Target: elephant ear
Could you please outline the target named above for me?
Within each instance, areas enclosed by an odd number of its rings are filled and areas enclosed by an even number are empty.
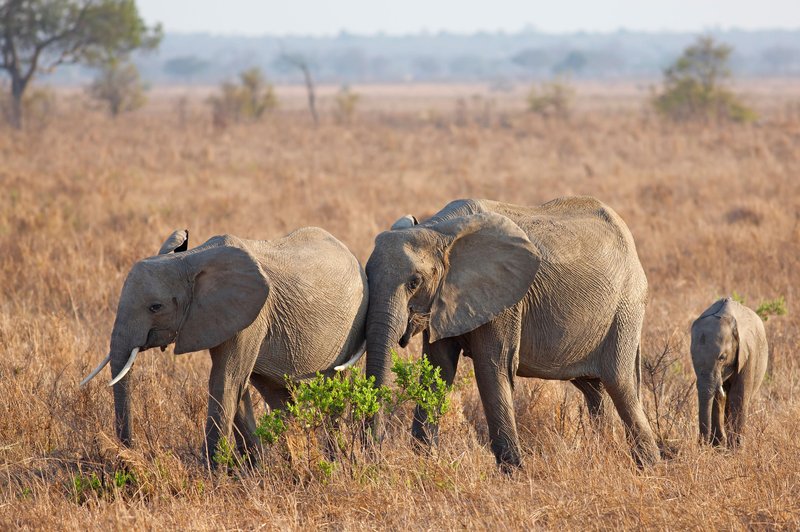
[[[737,374],[741,373],[745,365],[747,358],[747,347],[743,348],[739,332],[737,320],[731,317],[731,332],[734,346]]]
[[[734,317],[732,317],[732,333],[736,348],[736,365],[737,373],[741,374],[747,370],[750,355],[755,357],[759,351],[758,326],[761,318],[749,309],[745,307],[741,307],[735,311]]]
[[[183,230],[176,230],[168,237],[162,245],[158,253],[160,255],[172,252],[176,253],[186,251],[188,248],[188,243],[189,233],[187,228]]]
[[[221,344],[252,323],[259,314],[269,293],[268,279],[254,256],[241,248],[221,245],[186,254],[182,259],[186,262],[192,287],[191,301],[186,318],[177,335],[174,353],[179,354],[213,348]]]
[[[491,212],[450,219],[430,228],[452,239],[445,250],[443,279],[436,294],[431,308],[430,329],[431,343],[443,338],[458,336],[473,330],[490,321],[502,312],[519,302],[529,290],[541,262],[541,255],[522,229],[506,217]]]
[[[408,214],[395,221],[392,225],[390,229],[393,230],[400,230],[410,228],[417,225],[419,223],[416,217],[410,214]]]

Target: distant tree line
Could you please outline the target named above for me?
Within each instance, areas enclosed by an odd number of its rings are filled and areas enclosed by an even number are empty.
[[[304,83],[302,71],[286,65],[283,50],[289,49],[301,54],[309,61],[315,80],[321,83],[349,84],[376,82],[541,81],[558,76],[574,79],[613,79],[656,78],[696,37],[691,34],[654,34],[627,32],[603,34],[548,35],[524,33],[508,34],[379,36],[364,37],[345,34],[332,38],[274,38],[210,37],[199,35],[167,35],[162,45],[160,56],[143,58],[138,64],[147,77],[156,83],[215,83],[231,78],[250,66],[258,66],[277,83]],[[729,59],[732,71],[741,76],[800,76],[800,30],[766,32],[720,32],[712,34],[715,39],[729,44],[734,51]]]

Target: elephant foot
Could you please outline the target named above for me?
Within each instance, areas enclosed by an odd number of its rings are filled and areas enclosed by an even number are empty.
[[[521,460],[517,459],[514,461],[500,461],[498,460],[497,464],[500,472],[508,477],[523,469],[523,465]]]
[[[428,440],[421,439],[414,436],[411,440],[411,446],[413,451],[417,454],[421,456],[425,456],[434,458],[438,457],[438,446]]]
[[[491,446],[496,459],[497,465],[504,474],[509,475],[523,468],[523,463],[519,451],[506,444],[499,444],[493,442]]]
[[[655,442],[647,443],[641,443],[634,448],[632,453],[634,461],[639,469],[649,468],[653,466],[661,460],[661,453]]]
[[[413,439],[413,444],[422,448],[430,448],[437,447],[439,443],[439,429],[438,425],[430,424],[420,420],[415,417],[415,418],[412,424],[411,432]]]

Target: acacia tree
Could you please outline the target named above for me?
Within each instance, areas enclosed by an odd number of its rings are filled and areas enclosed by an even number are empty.
[[[134,0],[0,0],[0,69],[5,70],[10,78],[11,108],[9,120],[16,129],[22,126],[22,99],[26,89],[36,74],[42,72],[50,72],[60,65],[81,63],[94,64],[128,54],[137,49],[154,49],[160,41],[162,34],[160,25],[151,28],[141,19]]]
[[[653,102],[657,111],[664,115],[677,120],[708,119],[728,119],[736,121],[752,121],[755,117],[755,113],[741,102],[727,87],[731,74],[728,64],[732,50],[730,46],[717,42],[711,37],[699,37],[695,43],[685,49],[682,55],[664,72],[664,87],[661,93],[657,94]]]

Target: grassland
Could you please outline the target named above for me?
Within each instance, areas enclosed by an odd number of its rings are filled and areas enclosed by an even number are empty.
[[[581,88],[576,112],[566,121],[546,120],[523,112],[521,98],[488,94],[456,100],[439,87],[434,98],[384,89],[364,98],[362,111],[348,124],[335,123],[323,98],[323,124],[314,129],[295,93],[281,110],[259,123],[213,130],[208,110],[196,94],[181,104],[182,93],[156,94],[147,108],[114,121],[88,106],[80,94],[60,94],[55,113],[21,133],[0,129],[0,528],[270,529],[635,528],[662,529],[797,529],[800,525],[800,313],[796,306],[800,274],[800,89],[789,84],[762,90],[754,84],[752,102],[763,118],[753,125],[682,126],[664,123],[645,110],[642,90]],[[665,363],[648,372],[643,392],[649,416],[670,458],[643,472],[633,466],[616,413],[604,428],[589,428],[581,397],[567,384],[520,379],[514,396],[526,468],[508,479],[496,471],[469,362],[462,363],[452,411],[444,418],[438,457],[418,456],[408,446],[409,411],[400,412],[379,455],[324,478],[278,451],[269,453],[260,469],[231,475],[208,473],[199,459],[210,361],[204,352],[173,358],[171,350],[141,355],[133,372],[136,447],[123,450],[113,436],[112,395],[103,375],[83,390],[76,383],[105,355],[121,283],[134,261],[153,254],[172,229],[189,227],[193,246],[218,233],[271,240],[301,226],[320,225],[345,242],[362,262],[369,256],[374,236],[407,211],[423,218],[457,197],[483,197],[533,205],[566,194],[592,194],[613,206],[630,225],[652,289],[643,338],[645,358],[651,362],[666,351]],[[745,449],[732,455],[696,444],[696,404],[687,335],[691,321],[717,297],[736,291],[752,304],[784,294],[790,314],[766,322],[772,352],[768,376],[755,403]],[[136,481],[114,478],[120,471],[133,471]],[[419,353],[416,340],[407,353]]]

